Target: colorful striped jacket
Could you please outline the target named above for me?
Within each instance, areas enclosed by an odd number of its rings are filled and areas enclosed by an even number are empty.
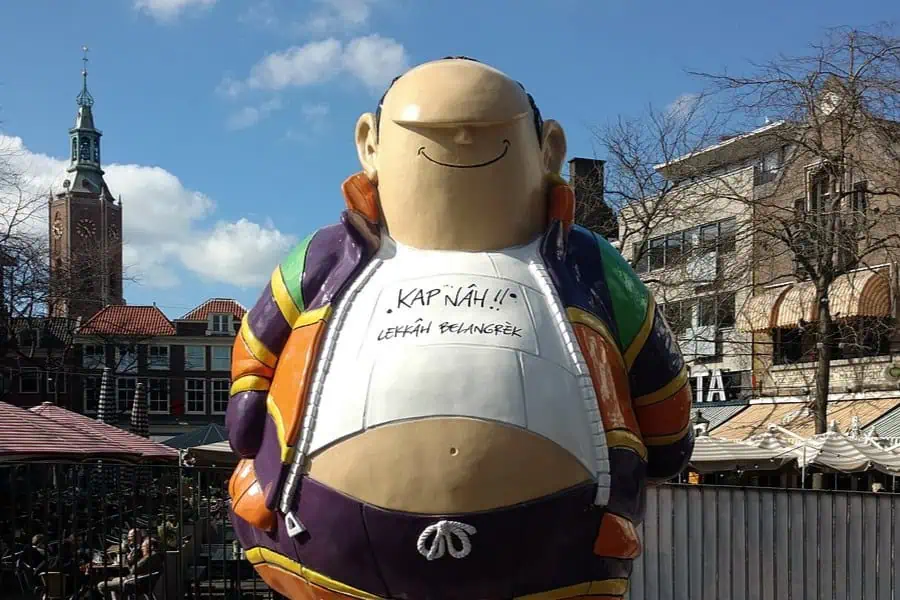
[[[569,187],[559,183],[551,193],[550,224],[542,240],[541,254],[566,311],[591,375],[608,444],[611,481],[610,498],[597,540],[597,553],[626,559],[638,556],[640,547],[634,525],[642,520],[645,480],[667,480],[682,471],[694,447],[689,415],[691,396],[684,360],[654,298],[616,249],[603,238],[571,223],[574,201]],[[293,462],[295,449],[304,420],[304,410],[332,310],[343,291],[377,251],[380,238],[371,196],[360,195],[360,175],[343,185],[350,209],[342,214],[341,222],[310,234],[274,271],[260,299],[245,316],[234,346],[231,396],[226,419],[231,446],[243,458],[229,484],[235,514],[264,531],[274,529],[279,501]]]

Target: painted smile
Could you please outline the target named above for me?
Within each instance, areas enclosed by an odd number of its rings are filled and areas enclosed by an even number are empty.
[[[438,161],[428,156],[424,146],[418,149],[418,154],[422,156],[429,161],[435,164],[446,167],[463,169],[484,167],[492,164],[503,158],[507,153],[511,142],[505,138],[502,143],[504,147],[501,153],[494,158],[484,162],[473,164],[454,164]]]

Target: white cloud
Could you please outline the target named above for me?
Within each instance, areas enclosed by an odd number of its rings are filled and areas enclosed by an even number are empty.
[[[238,96],[243,90],[245,86],[244,82],[236,80],[230,76],[225,76],[216,89],[216,93],[220,95],[233,98]]]
[[[328,115],[330,111],[330,107],[324,103],[317,103],[315,104],[306,104],[301,109],[303,116],[308,120],[316,121],[321,119]]]
[[[379,89],[387,85],[393,77],[408,69],[409,57],[402,44],[393,39],[375,34],[356,38],[345,44],[334,38],[311,42],[267,55],[252,68],[249,76],[242,85],[228,78],[218,88],[234,96],[242,87],[276,91],[291,87],[302,87],[324,82],[343,74],[348,74],[372,89]]]
[[[242,218],[233,223],[223,222],[217,223],[212,232],[193,243],[181,248],[181,259],[188,268],[210,279],[218,281],[227,281],[239,286],[249,287],[258,285],[269,275],[275,263],[274,257],[281,257],[296,240],[279,231],[270,223],[263,225]],[[236,244],[235,240],[240,240],[241,244]]]
[[[356,30],[366,25],[370,19],[372,6],[378,0],[316,0],[321,6],[319,10],[313,13],[306,24],[306,29],[312,33],[319,34],[331,33],[337,31],[344,31]]]
[[[679,96],[671,103],[666,108],[666,112],[672,116],[678,118],[686,118],[695,108],[700,100],[700,95],[695,93],[684,93]]]
[[[343,58],[344,68],[351,74],[371,88],[383,88],[396,76],[406,69],[408,62],[408,58],[405,50],[402,45],[389,38],[383,38],[377,34],[351,40],[345,48]]]
[[[130,164],[112,164],[104,166],[106,180],[113,194],[121,195],[125,246],[123,259],[129,271],[142,285],[159,288],[176,286],[180,283],[178,271],[184,269],[207,280],[240,286],[257,286],[264,283],[277,260],[284,255],[295,241],[292,236],[282,233],[271,223],[258,224],[242,218],[234,222],[209,223],[217,211],[214,201],[201,192],[187,188],[177,176],[160,167]],[[11,168],[26,175],[27,189],[33,193],[47,194],[50,189],[60,191],[68,161],[29,151],[20,138],[0,135],[0,155],[7,157]],[[47,212],[45,208],[36,212],[28,228],[47,236]],[[5,198],[4,190],[0,187],[0,205]]]
[[[282,105],[279,98],[274,98],[255,106],[246,106],[232,114],[227,120],[226,125],[230,130],[237,130],[251,127],[268,116],[273,112],[280,109]]]
[[[176,19],[189,9],[197,8],[203,9],[212,7],[218,0],[134,0],[134,6],[136,10],[143,12],[158,21],[163,22],[170,22]]]
[[[342,52],[341,42],[333,38],[309,43],[302,46],[296,46],[267,55],[253,67],[246,83],[249,88],[277,90],[289,87],[298,87],[322,82],[334,76],[340,71]]]
[[[275,6],[274,0],[258,0],[248,5],[237,19],[242,23],[290,36],[305,35],[321,36],[352,33],[361,29],[368,25],[372,14],[372,6],[384,0],[314,0],[312,10],[301,18],[287,16]]]

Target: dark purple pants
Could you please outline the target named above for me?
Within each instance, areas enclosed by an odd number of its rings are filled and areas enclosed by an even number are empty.
[[[258,530],[232,514],[236,535],[246,550],[261,546],[277,552],[324,576],[377,596],[413,600],[440,600],[507,599],[591,581],[629,577],[632,562],[597,557],[592,552],[603,510],[593,506],[594,484],[586,484],[534,501],[509,508],[478,513],[433,516],[389,511],[372,507],[337,492],[313,480],[304,477],[295,513],[308,530],[293,540],[287,535],[283,518],[279,514],[277,530],[270,534]],[[463,558],[453,558],[448,551],[440,558],[428,560],[420,551],[417,541],[425,529],[444,519],[461,522],[477,530],[468,537],[472,551]],[[458,537],[450,536],[455,549],[463,547]],[[434,534],[426,540],[426,548],[435,543]]]

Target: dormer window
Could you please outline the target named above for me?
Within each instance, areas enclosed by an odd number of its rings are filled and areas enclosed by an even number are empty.
[[[233,324],[234,316],[230,314],[220,313],[213,313],[209,315],[208,328],[207,333],[211,335],[231,335],[234,333]]]

